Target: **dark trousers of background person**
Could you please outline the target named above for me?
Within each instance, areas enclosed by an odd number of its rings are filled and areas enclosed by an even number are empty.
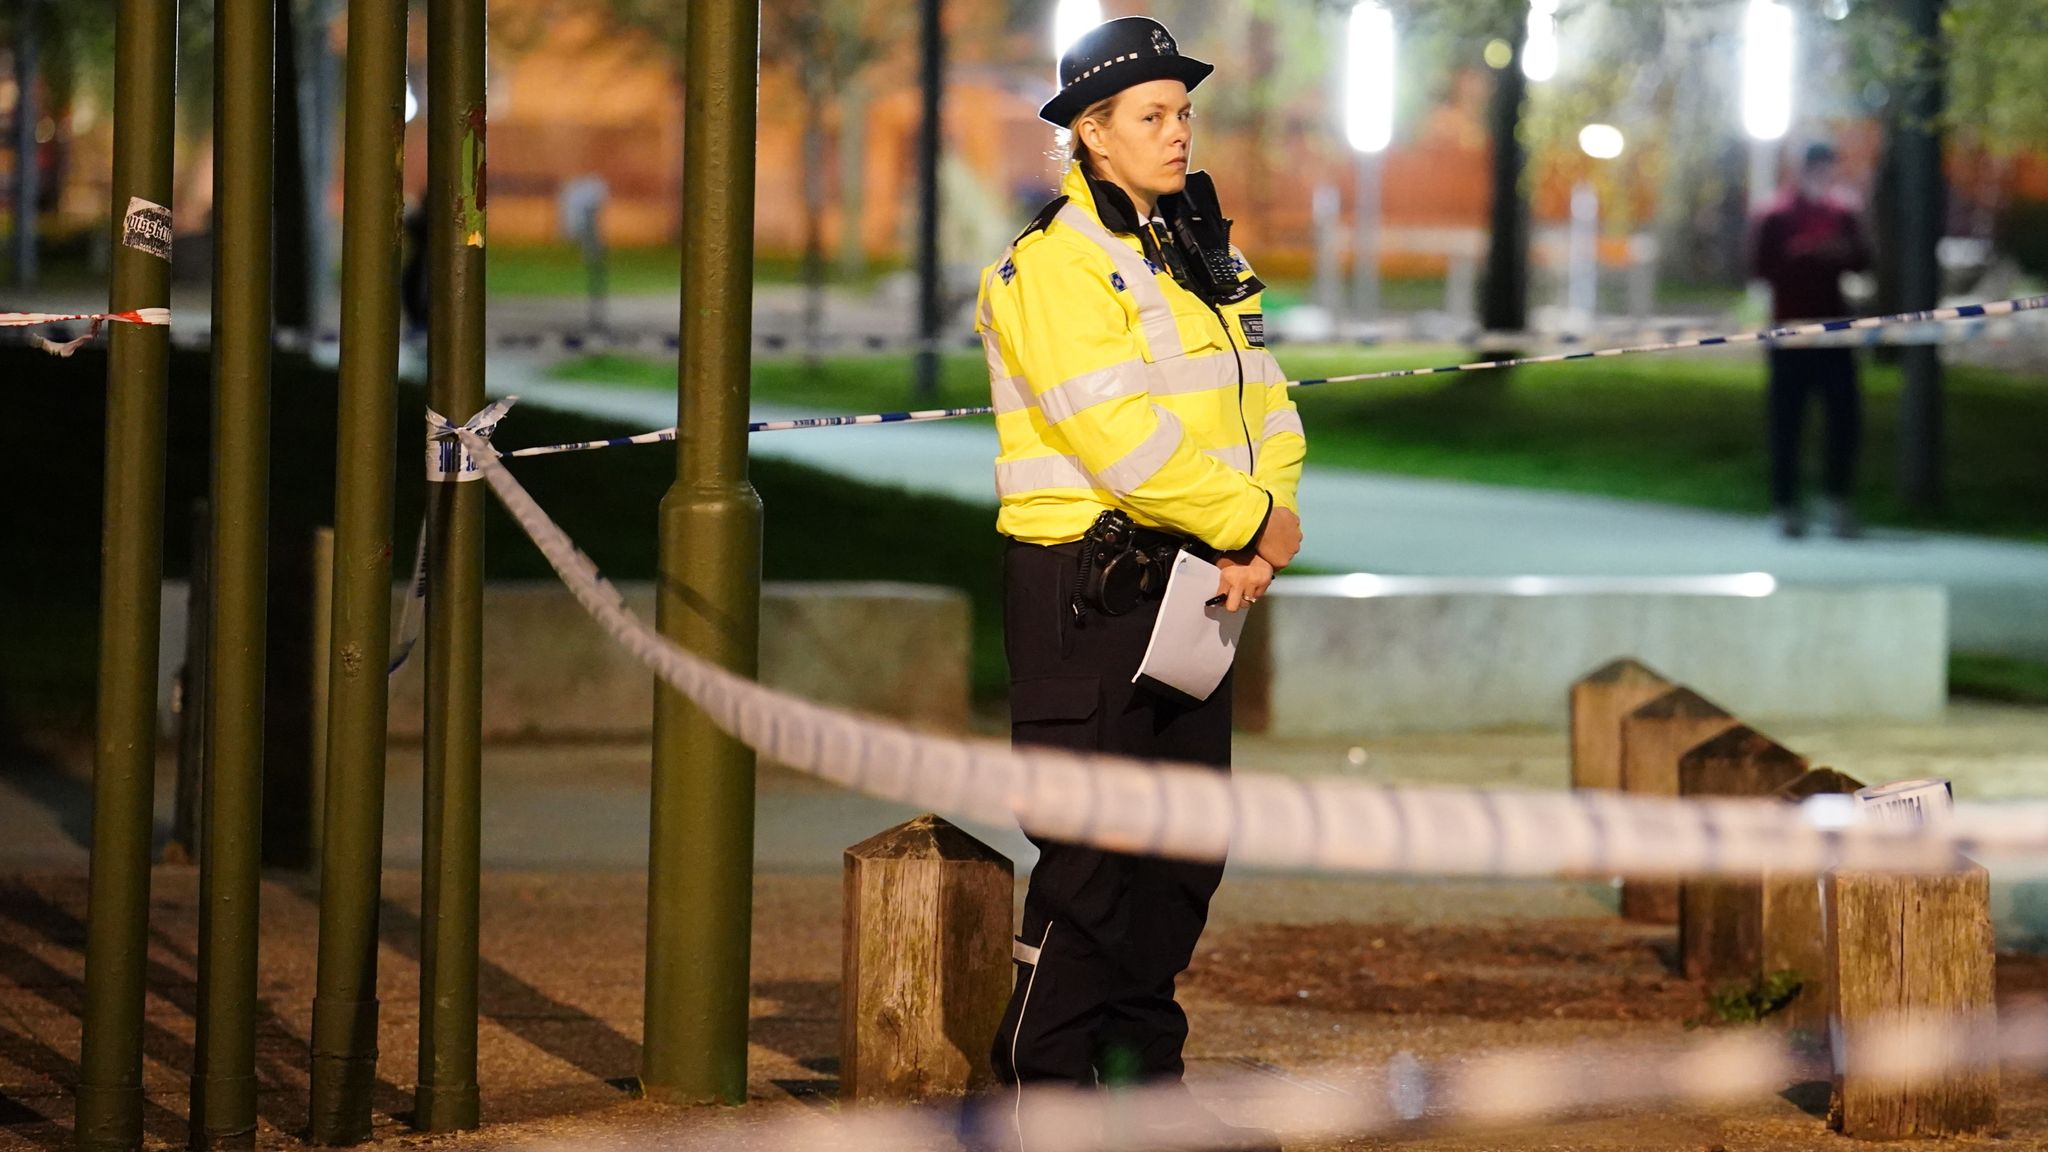
[[[1771,500],[1778,510],[1796,509],[1801,503],[1801,453],[1807,412],[1817,398],[1823,417],[1822,493],[1847,505],[1853,496],[1862,431],[1861,401],[1854,350],[1849,348],[1773,349],[1769,351],[1768,411]]]
[[[1224,868],[1220,865],[1130,855],[1033,837],[1041,855],[1031,874],[1019,940],[1036,951],[1036,964],[1017,961],[1017,985],[992,1050],[994,1073],[1002,1083],[1094,1084],[1179,1080],[1188,1021],[1174,998],[1175,978],[1187,967]],[[1005,635],[1010,674],[1013,743],[1210,765],[1228,771],[1231,732],[1230,677],[1202,704],[1175,702],[1131,682],[1146,649],[1157,612],[1156,600],[1117,618],[1092,612],[1077,626],[1069,610],[1078,563],[1078,545],[1038,546],[1012,542],[1005,555]]]

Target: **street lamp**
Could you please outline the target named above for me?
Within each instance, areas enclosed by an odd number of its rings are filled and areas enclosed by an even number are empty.
[[[1558,24],[1556,15],[1559,0],[1530,0],[1526,36],[1522,59],[1523,74],[1531,81],[1541,83],[1554,77],[1558,68],[1559,54]]]
[[[1360,0],[1351,10],[1348,21],[1345,102],[1347,140],[1357,156],[1357,200],[1354,228],[1353,306],[1358,320],[1369,320],[1379,312],[1380,300],[1378,233],[1381,213],[1382,156],[1393,136],[1397,37],[1393,15],[1379,0]]]
[[[1795,19],[1792,10],[1776,0],[1750,0],[1743,23],[1744,57],[1742,83],[1742,115],[1745,131],[1751,137],[1750,178],[1751,205],[1760,205],[1769,200],[1775,188],[1778,143],[1788,132],[1792,119],[1796,58]]]
[[[1589,327],[1597,314],[1598,292],[1599,196],[1593,181],[1589,178],[1578,182],[1573,189],[1567,249],[1567,311],[1572,319]],[[1593,123],[1583,127],[1577,139],[1583,152],[1597,162],[1617,159],[1625,149],[1625,138],[1618,128],[1603,123]]]
[[[1053,33],[1053,53],[1056,63],[1083,34],[1104,22],[1099,0],[1059,0],[1055,13]]]

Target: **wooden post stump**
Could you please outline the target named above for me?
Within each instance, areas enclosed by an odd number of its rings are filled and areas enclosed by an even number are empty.
[[[1994,1050],[1994,956],[1987,870],[1964,860],[1955,874],[1920,876],[1836,870],[1826,874],[1822,893],[1828,966],[1835,981],[1835,1023],[1848,1039],[1838,1047],[1829,1115],[1830,1127],[1849,1136],[1874,1140],[1983,1132],[1996,1123],[1999,1068],[1981,1055]],[[1875,1022],[1959,1026],[1967,1020],[1971,1025],[1955,1051],[1978,1053],[1978,1061],[1911,1078],[1874,1076],[1855,1030]]]
[[[1762,877],[1761,923],[1762,949],[1760,968],[1764,975],[1786,971],[1797,972],[1802,986],[1796,997],[1774,1016],[1791,1035],[1816,1044],[1824,1040],[1833,1001],[1833,982],[1827,960],[1820,899],[1821,877],[1813,872],[1766,874]],[[1797,804],[1816,794],[1852,794],[1863,786],[1862,782],[1831,768],[1819,768],[1808,771],[1776,791],[1778,798]]]
[[[1682,969],[1687,977],[1712,981],[1754,981],[1766,974],[1762,967],[1762,889],[1758,881],[1687,880],[1680,883],[1679,948]],[[1738,725],[1683,753],[1678,763],[1680,796],[1769,796],[1807,771],[1805,760],[1752,728]]]
[[[1689,688],[1676,687],[1635,708],[1621,719],[1618,729],[1622,791],[1639,794],[1676,797],[1679,793],[1679,758],[1693,747],[1738,725],[1735,717]],[[1676,881],[1628,879],[1622,889],[1621,910],[1624,917],[1642,922],[1676,924],[1678,917],[1678,885]]]
[[[1673,684],[1640,662],[1627,658],[1614,660],[1573,683],[1569,693],[1571,781],[1573,789],[1590,788],[1621,789],[1618,729],[1621,719],[1636,708],[1673,688]]]
[[[846,849],[844,860],[845,893],[840,1077],[843,1100],[911,1100],[978,1089],[990,1083],[989,1049],[1011,993],[1013,869],[1009,859],[934,814],[925,814]]]

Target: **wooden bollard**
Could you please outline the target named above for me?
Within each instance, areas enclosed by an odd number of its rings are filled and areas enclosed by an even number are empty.
[[[1827,959],[1820,901],[1821,876],[1811,872],[1766,874],[1762,879],[1760,972],[1765,976],[1786,971],[1797,973],[1802,985],[1796,996],[1774,1016],[1793,1037],[1816,1044],[1825,1039],[1833,998],[1833,984]],[[1778,790],[1775,796],[1790,803],[1801,803],[1811,796],[1826,794],[1851,794],[1863,787],[1863,783],[1831,768],[1819,768],[1806,772]]]
[[[1831,870],[1822,887],[1828,966],[1835,982],[1835,1025],[1847,1039],[1838,1046],[1829,1113],[1829,1126],[1845,1135],[1873,1140],[1984,1132],[1996,1123],[1999,1083],[1994,1016],[1994,956],[1987,870],[1964,860],[1956,873],[1930,876]],[[1924,1038],[1916,1054],[1946,1059],[1940,1070],[1906,1078],[1876,1075],[1869,1066],[1875,1052],[1857,1039],[1859,1027],[1916,1023],[1963,1030],[1952,1050],[1927,1050]]]
[[[1594,788],[1617,790],[1621,787],[1618,728],[1621,718],[1642,704],[1670,690],[1675,685],[1641,663],[1628,658],[1615,660],[1584,676],[1571,686],[1569,697],[1571,778],[1573,789]]]
[[[1676,797],[1679,792],[1679,758],[1691,748],[1737,725],[1735,717],[1689,688],[1677,687],[1663,693],[1624,715],[1618,726],[1622,789],[1628,793]],[[1628,879],[1622,888],[1621,911],[1625,918],[1650,923],[1675,924],[1678,917],[1678,885],[1675,881]]]
[[[1680,884],[1679,951],[1683,973],[1689,978],[1716,981],[1757,979],[1762,973],[1762,891],[1759,882],[1740,880],[1685,880]],[[1682,796],[1757,797],[1771,795],[1807,771],[1805,760],[1752,728],[1738,725],[1690,749],[1679,758],[1679,791]]]
[[[846,849],[844,859],[844,922],[841,1042],[841,1098],[847,1100],[912,1100],[979,1089],[991,1082],[990,1047],[1010,995],[1014,885],[1012,861],[941,818],[927,813]]]

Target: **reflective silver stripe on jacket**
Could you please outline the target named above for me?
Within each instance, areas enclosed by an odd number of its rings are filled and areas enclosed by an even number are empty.
[[[1037,398],[1047,423],[1056,424],[1086,409],[1111,400],[1146,393],[1151,382],[1145,361],[1132,360],[1080,375],[1051,388]]]
[[[1265,349],[1247,349],[1242,353],[1247,359],[1247,373],[1246,378],[1248,382],[1255,380],[1270,384],[1284,383],[1286,379],[1285,373],[1273,355]]]
[[[1049,455],[996,463],[996,488],[1001,498],[1050,489],[1104,489],[1123,499],[1163,469],[1182,439],[1183,429],[1177,417],[1156,405],[1152,406],[1159,426],[1131,452],[1104,468],[1099,476],[1091,476],[1075,455]]]
[[[1057,214],[1056,219],[1098,245],[1108,254],[1138,306],[1140,323],[1153,360],[1160,361],[1183,355],[1184,350],[1177,324],[1166,298],[1145,258],[1111,233],[1084,209],[1070,201]]]
[[[1011,461],[998,461],[995,468],[997,496],[1004,498],[1042,490],[1061,489],[1094,490],[1098,484],[1089,476],[1076,457],[1065,455],[1047,455]]]
[[[1132,360],[1080,375],[1056,385],[1034,400],[1022,378],[999,374],[999,349],[991,349],[991,391],[998,414],[1035,406],[1040,407],[1048,424],[1056,424],[1098,403],[1148,393],[1158,396],[1189,395],[1237,386],[1235,364],[1226,356],[1181,357],[1163,364]]]
[[[1183,429],[1178,417],[1157,405],[1152,405],[1158,424],[1154,432],[1127,454],[1103,469],[1099,477],[1107,489],[1120,498],[1124,498],[1141,486],[1167,464],[1182,438]]]
[[[1290,432],[1305,437],[1304,428],[1297,410],[1289,407],[1269,409],[1266,415],[1261,437],[1262,441],[1282,432]]]
[[[1204,450],[1204,454],[1213,458],[1243,473],[1250,474],[1253,470],[1253,461],[1251,449],[1245,444],[1237,444],[1222,448]]]

